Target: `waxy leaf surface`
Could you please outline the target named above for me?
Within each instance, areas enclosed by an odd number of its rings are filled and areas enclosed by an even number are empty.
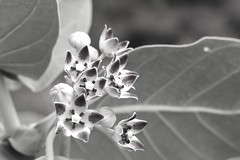
[[[43,73],[47,67],[49,63],[51,56],[52,49],[56,41],[58,34],[59,27],[57,5],[56,0],[50,0],[46,1],[38,0],[2,0],[0,3],[0,69],[19,75],[23,75],[31,79],[37,80]]]
[[[40,91],[47,87],[63,72],[63,68],[67,50],[72,50],[73,54],[75,52],[68,42],[68,39],[69,35],[77,31],[86,32],[86,34],[89,30],[91,25],[92,19],[92,4],[91,0],[73,0],[69,1],[63,0],[58,0],[59,3],[60,29],[59,37],[55,46],[53,50],[52,58],[48,67],[40,78],[40,79],[36,81],[32,81],[32,80],[26,77],[20,77],[20,78],[25,85],[29,87],[32,91]]]
[[[135,85],[136,89],[135,93],[139,96],[139,101],[126,99],[119,100],[106,96],[94,107],[111,106],[116,106],[112,109],[118,114],[118,120],[128,117],[134,110],[138,113],[137,118],[148,120],[148,124],[143,132],[137,136],[145,145],[146,150],[143,152],[129,152],[121,150],[112,143],[111,139],[102,132],[96,132],[96,128],[91,134],[89,143],[85,144],[78,141],[73,142],[80,146],[78,147],[79,154],[73,151],[76,155],[82,158],[87,159],[143,160],[148,159],[171,160],[225,160],[232,157],[238,157],[240,154],[240,118],[239,113],[240,87],[240,41],[235,39],[212,37],[207,37],[189,45],[174,46],[168,45],[160,45],[144,46],[136,49],[130,53],[130,57],[127,68],[138,72],[140,76]]]

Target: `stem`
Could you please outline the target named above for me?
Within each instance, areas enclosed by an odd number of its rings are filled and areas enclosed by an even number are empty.
[[[56,127],[53,127],[49,133],[46,140],[45,155],[46,153],[46,160],[54,160],[54,154],[53,143],[56,135],[55,131]]]
[[[71,137],[66,137],[63,139],[62,140],[61,144],[62,146],[60,150],[61,156],[63,156],[67,158],[70,158],[71,144]]]
[[[17,114],[16,110],[14,106],[14,104],[11,98],[11,96],[8,89],[5,83],[3,75],[0,72],[0,112],[3,122],[5,130],[5,136],[7,137],[12,136],[15,132],[20,126],[20,123],[19,118]]]
[[[138,104],[136,105],[127,105],[116,107],[112,107],[112,110],[117,114],[124,114],[132,112],[155,112],[159,111],[164,112],[170,112],[189,113],[197,113],[195,112],[204,113],[214,114],[223,115],[236,115],[240,114],[240,110],[224,110],[211,108],[195,106],[183,107],[185,106],[179,106],[161,105],[154,105],[148,104],[150,105],[142,104],[144,105]]]

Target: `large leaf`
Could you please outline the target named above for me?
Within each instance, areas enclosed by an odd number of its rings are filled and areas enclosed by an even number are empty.
[[[18,159],[25,160],[32,160],[35,158],[31,156],[26,156],[21,154],[13,149],[9,143],[5,141],[1,141],[0,144],[0,159],[3,160],[20,160]]]
[[[56,0],[40,1],[42,0],[2,0],[0,3],[0,69],[16,74],[24,75],[32,79],[38,79],[42,74],[45,70],[50,60],[52,48],[56,41],[58,34],[58,16]]]
[[[64,62],[66,54],[66,50],[72,50],[68,42],[68,38],[71,33],[78,31],[88,32],[90,28],[92,20],[92,4],[91,0],[73,0],[69,1],[59,0],[60,27],[60,34],[56,44],[53,50],[52,60],[51,61],[47,69],[38,81],[33,81],[30,79],[26,77],[20,77],[20,78],[24,84],[28,86],[31,90],[35,91],[39,91],[49,86],[59,75],[63,70]]]
[[[119,120],[128,117],[131,112],[135,111],[139,113],[137,118],[148,120],[148,125],[143,133],[137,135],[145,145],[147,151],[143,152],[130,152],[119,150],[105,134],[96,130],[92,132],[89,143],[85,144],[79,141],[73,141],[80,147],[72,147],[74,155],[72,156],[87,159],[123,160],[121,159],[134,160],[156,159],[165,160],[225,160],[232,157],[236,157],[240,155],[240,118],[239,114],[240,84],[240,41],[235,39],[226,38],[208,37],[189,45],[176,46],[160,45],[147,46],[138,48],[131,53],[127,68],[137,71],[140,75],[140,77],[136,84],[136,93],[139,97],[139,101],[133,100],[114,99],[107,96],[94,107],[109,106],[115,106],[114,109],[118,115]]]

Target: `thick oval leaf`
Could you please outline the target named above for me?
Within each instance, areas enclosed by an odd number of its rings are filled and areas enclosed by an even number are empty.
[[[46,69],[51,57],[51,52],[54,44],[55,44],[58,34],[58,14],[56,0],[40,1],[42,0],[2,0],[0,3],[0,58],[0,69],[19,75],[23,75],[32,79],[38,79]]]
[[[59,75],[63,70],[64,62],[66,54],[66,50],[70,50],[73,49],[68,42],[68,38],[71,33],[78,31],[88,32],[90,28],[91,24],[92,16],[92,4],[91,0],[73,0],[69,1],[59,0],[60,27],[60,34],[56,44],[53,50],[53,53],[51,61],[47,69],[38,81],[34,81],[26,77],[22,77],[22,75],[20,78],[25,85],[29,87],[32,91],[38,91],[42,90],[51,84]]]
[[[24,160],[32,160],[35,158],[32,156],[26,156],[19,153],[12,148],[9,143],[8,143],[4,141],[5,142],[0,142],[0,159],[3,160],[21,160],[19,159]]]
[[[89,143],[84,144],[79,141],[74,142],[79,145],[78,154],[75,150],[75,157],[79,156],[86,159],[104,159],[108,160],[112,159],[143,160],[147,159],[176,160],[182,159],[187,160],[225,160],[232,157],[236,157],[240,155],[240,124],[239,107],[240,87],[240,76],[239,72],[240,66],[240,53],[239,55],[240,44],[239,40],[227,38],[208,37],[200,40],[193,44],[180,46],[158,45],[142,47],[135,50],[131,53],[127,68],[138,72],[141,75],[136,83],[136,93],[139,97],[139,101],[127,99],[118,100],[107,96],[102,99],[95,107],[110,106],[115,106],[113,109],[118,113],[126,113],[123,115],[118,115],[118,120],[128,117],[127,113],[138,112],[138,118],[148,120],[148,125],[143,133],[137,135],[145,145],[146,152],[130,152],[119,150],[109,138],[110,137],[103,138],[104,134],[95,130],[91,134]]]

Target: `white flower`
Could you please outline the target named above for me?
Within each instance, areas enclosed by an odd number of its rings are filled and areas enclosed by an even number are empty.
[[[101,62],[101,60],[92,61],[92,58],[89,52],[89,48],[90,47],[86,46],[79,50],[75,56],[69,51],[67,51],[66,59],[65,61],[65,65],[64,69],[65,71],[68,75],[69,79],[71,79],[71,81],[76,82],[76,80],[79,74],[88,69],[91,68],[95,67],[98,68]]]
[[[121,148],[126,149],[129,151],[144,150],[144,146],[141,142],[135,135],[142,131],[145,126],[147,125],[147,121],[142,120],[138,119],[134,119],[136,118],[136,113],[134,112],[132,116],[130,118],[122,120],[114,127],[114,133],[113,138],[118,144]]]
[[[54,103],[58,120],[56,131],[56,134],[61,134],[68,137],[71,136],[75,138],[79,139],[85,142],[85,143],[88,142],[90,133],[93,128],[95,124],[99,123],[104,117],[103,115],[98,112],[97,111],[88,109],[88,107],[85,96],[83,93],[82,95],[78,96],[71,101],[70,104],[65,103],[61,102],[56,102]]]
[[[124,68],[127,62],[128,56],[127,52],[126,54],[114,58],[112,62],[107,66],[105,72],[106,72],[105,75],[108,80],[106,85],[105,88],[106,92],[110,95],[117,98],[133,98],[137,99],[137,96],[133,94],[128,92],[131,88],[135,88],[133,86],[139,76],[137,73],[132,71],[126,70]]]
[[[87,70],[81,73],[78,77],[76,83],[74,83],[74,89],[78,95],[82,94],[83,92],[86,96],[88,101],[96,97],[100,96],[104,93],[104,89],[107,79],[103,77],[98,77],[98,72],[96,67],[94,67],[92,68]]]
[[[114,55],[119,56],[132,50],[132,48],[128,48],[129,42],[130,41],[125,41],[119,42],[119,40],[118,38],[113,36],[113,33],[111,28],[107,28],[107,25],[105,25],[104,29],[100,37],[99,43],[99,47],[103,55],[107,57],[113,57]]]

